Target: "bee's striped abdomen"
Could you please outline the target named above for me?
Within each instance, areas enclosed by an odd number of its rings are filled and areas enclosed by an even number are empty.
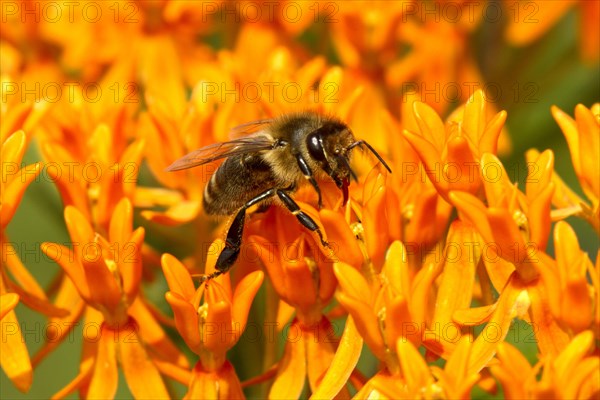
[[[228,158],[223,162],[211,177],[204,190],[203,207],[208,214],[217,215],[230,215],[242,207],[245,203],[259,194],[267,190],[276,186],[276,182],[272,172],[268,164],[266,164],[260,155],[246,156],[240,155]]]

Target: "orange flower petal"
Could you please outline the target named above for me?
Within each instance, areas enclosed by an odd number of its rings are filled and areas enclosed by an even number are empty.
[[[189,272],[183,264],[173,256],[169,254],[163,254],[161,261],[162,268],[168,285],[171,292],[179,294],[186,300],[191,301],[195,293],[195,287]]]
[[[307,372],[305,343],[300,334],[293,340],[287,340],[285,347],[284,354],[279,363],[278,371],[268,396],[271,399],[288,399],[299,398],[303,389]],[[297,323],[290,325],[300,332],[300,328]]]
[[[130,239],[132,233],[133,213],[131,202],[126,198],[122,198],[113,210],[113,215],[110,220],[109,233],[108,237],[111,243],[125,242]]]
[[[86,305],[76,288],[74,283],[66,274],[62,279],[54,305],[63,309],[68,309],[69,313],[63,317],[50,319],[51,323],[56,323],[67,329],[57,329],[54,336],[45,335],[45,343],[32,358],[32,364],[34,368],[49,354],[57,347],[69,336],[76,325],[76,321],[80,319]]]
[[[310,399],[334,398],[342,389],[346,384],[358,362],[362,349],[363,339],[359,334],[352,316],[348,316],[344,330],[337,349],[331,361],[330,365],[317,388],[313,392]]]
[[[340,285],[342,292],[349,296],[358,300],[363,300],[367,305],[372,305],[372,299],[368,295],[371,291],[366,280],[359,271],[345,263],[336,263],[334,266],[334,271]]]
[[[154,398],[159,399],[169,398],[169,394],[157,369],[150,358],[148,353],[144,347],[142,340],[137,332],[137,328],[131,320],[124,328],[119,330],[119,335],[118,350],[123,371],[129,388],[132,394],[135,398],[146,399]]]
[[[312,311],[317,300],[317,290],[312,272],[304,259],[302,259],[295,262],[289,262],[285,267],[286,296],[285,297],[287,302],[303,311]]]
[[[564,387],[562,391],[564,398],[593,398],[600,389],[600,362],[600,358],[596,357],[590,357],[579,362],[577,366],[577,370],[570,378],[566,380],[566,387]]]
[[[486,112],[486,99],[483,90],[477,89],[465,103],[462,128],[465,133],[471,138],[474,143],[478,143],[479,139],[482,135],[486,126],[486,121],[487,117]]]
[[[572,372],[576,371],[581,361],[594,347],[594,334],[590,331],[585,331],[575,336],[575,337],[567,344],[562,352],[558,354],[554,361],[554,366],[556,369],[557,376],[567,376]]]
[[[588,109],[579,103],[575,109],[575,115],[579,136],[580,156],[581,170],[582,174],[578,174],[582,187],[589,198],[597,203],[600,197],[600,123],[597,117]]]
[[[83,247],[93,242],[95,235],[94,231],[87,219],[78,209],[72,206],[68,206],[65,208],[64,215],[65,219],[70,236],[75,245],[81,246]]]
[[[202,325],[202,339],[204,347],[210,352],[218,354],[224,354],[239,338],[241,333],[237,327],[232,327],[231,308],[231,304],[225,301],[211,301],[209,304],[205,321]],[[212,282],[207,291],[207,295],[216,284],[216,283]]]
[[[62,317],[68,315],[70,312],[69,308],[61,308],[54,305],[47,300],[44,300],[37,297],[33,296],[24,290],[20,287],[9,283],[10,290],[12,290],[15,294],[19,295],[21,303],[25,305],[29,308],[42,314],[49,317]]]
[[[217,372],[209,372],[203,370],[200,362],[197,363],[192,373],[192,379],[189,386],[189,389],[184,398],[189,400],[198,399],[245,399],[241,385],[233,367],[229,361],[225,361],[222,367]]]
[[[409,304],[404,296],[398,296],[393,299],[386,301],[386,312],[385,319],[386,323],[385,332],[387,343],[394,343],[400,338],[405,338],[412,342],[416,345],[420,345],[421,341],[421,331],[417,324],[413,322],[409,308]]]
[[[14,293],[8,293],[0,295],[0,320],[9,312],[15,308],[19,301],[19,296]]]
[[[506,260],[518,266],[523,262],[527,260],[526,258],[530,253],[522,235],[508,210],[501,208],[489,208],[487,213],[489,224],[492,229],[494,241],[493,244],[499,247],[499,254]]]
[[[26,134],[21,130],[14,133],[7,138],[2,144],[0,153],[2,157],[3,162],[6,165],[13,164],[18,165],[21,161],[25,152],[26,144]],[[10,180],[8,176],[2,176],[3,183],[11,181],[16,178],[12,177]]]
[[[485,193],[489,208],[490,207],[507,207],[506,200],[510,193],[507,194],[507,188],[511,185],[506,171],[503,165],[497,156],[489,153],[484,153],[481,157],[480,163],[482,180],[484,184]]]
[[[497,345],[502,342],[508,333],[512,320],[516,317],[519,306],[518,301],[526,301],[519,299],[527,294],[525,288],[516,275],[513,275],[500,295],[497,305],[488,323],[473,344],[469,361],[469,374],[476,373],[486,366],[487,364],[495,354]]]
[[[530,315],[532,324],[537,328],[536,334],[536,338],[540,352],[544,355],[556,356],[562,351],[569,342],[569,338],[567,334],[558,324],[555,318],[551,313],[547,298],[549,294],[545,292],[545,288],[540,284],[535,284],[528,287],[529,295],[531,299]]]
[[[99,244],[93,243],[85,248],[82,257],[82,263],[88,286],[90,289],[90,300],[97,305],[105,306],[111,315],[121,303],[121,294],[120,289],[113,275],[102,257],[102,250]]]
[[[441,232],[444,232],[451,207],[448,205],[448,215],[444,217],[444,213],[437,210],[448,204],[439,198],[439,194],[435,189],[427,189],[422,192],[415,206],[414,212],[407,227],[405,229],[405,235],[404,240],[406,243],[411,242],[417,242],[425,245],[435,243],[439,238]],[[431,223],[432,217],[436,219],[435,223]]]
[[[431,373],[425,361],[417,349],[412,342],[402,338],[397,340],[396,348],[402,372],[402,375],[410,392],[414,394],[418,393],[432,381]]]
[[[537,1],[533,3],[528,3],[535,7],[535,19],[531,19],[526,17],[518,18],[511,18],[505,32],[506,39],[511,43],[520,46],[524,46],[536,40],[541,36],[561,18],[567,11],[571,7],[577,2],[573,0],[566,0],[555,4],[542,1]],[[506,9],[511,10],[517,9],[523,6],[514,1],[512,2],[507,2]]]
[[[37,163],[32,165],[27,166],[18,171],[22,178],[13,180],[6,188],[3,188],[3,203],[0,209],[0,219],[1,221],[0,226],[5,227],[13,217],[18,205],[21,201],[27,187],[35,180],[36,180],[42,169],[42,163]]]
[[[474,285],[476,266],[481,259],[475,247],[476,239],[473,225],[459,221],[454,221],[450,227],[443,256],[445,261],[438,290],[435,311],[432,326],[438,323],[443,327],[452,322],[452,315],[454,311],[470,307]]]
[[[320,212],[320,219],[328,234],[329,242],[333,249],[338,249],[336,256],[338,260],[340,260],[352,265],[356,268],[360,268],[364,260],[364,258],[356,239],[355,235],[346,223],[341,223],[340,214],[331,210],[323,209]]]
[[[475,326],[480,325],[490,320],[498,305],[498,303],[494,303],[494,304],[486,306],[455,310],[452,314],[452,320],[457,323],[464,326]]]
[[[130,144],[123,153],[123,154],[120,160],[118,174],[112,177],[114,182],[122,182],[124,195],[128,198],[132,200],[137,184],[137,180],[140,169],[141,159],[145,145],[145,140],[141,139]]]
[[[364,230],[365,243],[371,260],[378,270],[383,266],[385,251],[389,243],[389,230],[387,229],[386,204],[386,191],[385,187],[380,187],[370,200],[368,200],[364,207],[363,219],[362,223]]]
[[[458,210],[461,214],[463,218],[477,228],[483,238],[487,242],[493,242],[492,230],[488,221],[487,218],[485,205],[478,199],[474,196],[465,192],[456,192],[454,191],[449,193],[449,198],[451,202]]]
[[[417,101],[413,106],[413,111],[422,136],[425,140],[434,145],[438,152],[432,152],[422,153],[431,155],[436,154],[438,158],[443,148],[443,144],[445,137],[445,126],[435,110],[425,103]]]
[[[183,298],[180,294],[172,292],[167,292],[165,298],[172,308],[174,313],[175,323],[178,331],[188,346],[193,351],[198,351],[198,346],[200,346],[202,339],[199,330],[199,317],[197,312],[190,302]]]
[[[496,154],[498,151],[498,147],[500,147],[502,152],[502,145],[499,146],[499,141],[502,142],[502,138],[500,135],[502,134],[505,122],[507,118],[507,111],[502,111],[498,113],[488,122],[483,135],[480,139],[479,146],[479,153],[489,153]]]
[[[234,293],[232,303],[232,321],[240,326],[240,331],[244,331],[249,311],[253,300],[261,286],[264,279],[264,273],[261,271],[255,271],[245,277],[237,286]]]
[[[87,397],[94,399],[106,399],[113,398],[117,390],[118,382],[117,356],[116,352],[117,343],[115,339],[115,333],[120,337],[121,333],[108,328],[106,324],[102,324],[101,333],[97,346],[97,352]]]
[[[142,211],[141,215],[150,221],[152,221],[162,225],[171,226],[177,226],[192,221],[199,213],[201,205],[198,201],[183,201],[171,207],[165,212],[163,213],[151,211]]]
[[[578,176],[581,176],[582,169],[580,155],[579,136],[576,123],[569,115],[565,113],[556,106],[552,106],[551,111],[554,118],[560,127],[568,144],[571,156],[571,161]]]
[[[442,190],[441,194],[446,198],[448,189],[465,191],[476,195],[481,185],[480,175],[472,171],[478,166],[468,142],[464,136],[456,136],[451,138],[447,142],[447,160],[442,166],[442,170],[441,177],[431,181],[438,187],[438,191]]]
[[[278,250],[278,246],[268,239],[261,236],[251,235],[247,241],[257,247],[257,252],[276,290],[279,288],[284,288],[284,275],[282,267],[280,263],[280,259]]]
[[[162,358],[173,365],[188,369],[190,366],[185,356],[175,345],[152,314],[148,308],[138,296],[129,308],[128,312],[132,316],[139,326],[139,334],[151,349]]]
[[[3,262],[14,279],[19,285],[22,288],[30,295],[42,300],[47,300],[47,297],[44,291],[21,261],[16,250],[11,242],[7,242],[4,232],[0,241],[3,251]]]
[[[64,206],[73,206],[85,215],[88,220],[90,218],[89,201],[82,177],[82,168],[72,168],[81,163],[70,155],[65,149],[60,146],[48,143],[42,144],[42,151],[46,159],[58,163],[58,168],[47,168],[46,171],[49,177],[55,184],[61,196]],[[69,171],[69,174],[62,173],[62,171]]]
[[[405,247],[402,242],[395,240],[390,246],[387,251],[385,263],[382,271],[387,279],[395,294],[404,296],[407,299],[411,293],[410,283],[411,285],[408,254]]]
[[[371,350],[379,359],[383,360],[385,357],[385,348],[379,327],[379,321],[371,307],[360,301],[343,293],[338,293],[337,298],[338,300],[350,314],[354,318],[357,329]]]
[[[118,259],[118,268],[121,275],[123,292],[127,295],[128,302],[133,302],[138,293],[139,286],[141,282],[142,272],[142,255],[141,253],[144,242],[145,232],[144,228],[140,227],[134,231],[129,239],[120,243],[120,247],[121,255]]]
[[[530,166],[530,170],[527,177],[526,188],[526,194],[528,199],[533,199],[540,196],[541,194],[550,182],[552,174],[554,170],[554,153],[550,150],[546,150],[537,157]]]
[[[11,106],[11,111],[2,115],[3,119],[2,125],[0,128],[0,144],[6,142],[12,136],[16,134],[14,132],[22,127],[26,122],[31,113],[31,112],[35,105],[33,102],[19,102]],[[21,130],[16,133],[20,134],[24,132]],[[2,153],[2,159],[7,160],[4,156]]]
[[[14,311],[8,311],[2,319],[1,323],[3,340],[0,341],[0,365],[8,377],[19,390],[24,393],[28,391],[32,382],[33,374],[28,351],[23,338],[18,320]]]
[[[314,391],[320,384],[327,371],[330,367],[335,353],[333,344],[335,339],[332,325],[326,318],[322,317],[321,321],[317,324],[303,329],[302,334],[306,349],[307,374],[311,391]]]
[[[470,376],[467,374],[468,370],[471,346],[471,337],[467,336],[463,336],[457,345],[455,349],[444,367],[444,377],[446,381],[453,389],[458,390],[461,386],[468,389],[467,393],[456,393],[456,398],[464,398],[469,396],[464,396],[470,391],[471,387],[479,378],[479,374],[475,373]],[[468,384],[470,380],[472,384]]]
[[[76,257],[73,251],[65,246],[54,243],[44,242],[41,246],[42,251],[50,258],[56,262],[65,272],[72,281],[83,299],[90,300],[90,292],[84,271],[80,264],[72,261],[77,258]]]

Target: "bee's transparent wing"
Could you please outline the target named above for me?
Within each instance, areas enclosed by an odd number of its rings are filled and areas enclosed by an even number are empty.
[[[229,137],[232,139],[237,139],[259,131],[266,126],[272,123],[274,119],[261,119],[238,125],[232,128],[229,133]]]
[[[220,159],[229,157],[240,154],[255,153],[260,151],[272,149],[275,142],[273,138],[267,135],[255,135],[232,140],[227,142],[212,144],[191,152],[173,163],[165,170],[170,171],[177,171],[190,168],[211,162]]]

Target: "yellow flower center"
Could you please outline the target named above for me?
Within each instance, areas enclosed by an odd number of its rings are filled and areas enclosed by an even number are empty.
[[[513,219],[517,225],[525,240],[527,243],[529,240],[529,225],[527,217],[525,213],[524,213],[520,210],[516,210],[513,214]]]

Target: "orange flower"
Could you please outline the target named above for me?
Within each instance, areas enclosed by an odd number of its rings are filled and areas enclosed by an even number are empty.
[[[558,210],[561,217],[577,214],[587,220],[594,228],[599,235],[600,233],[600,103],[596,103],[589,109],[580,104],[575,107],[575,120],[556,107],[552,107],[552,114],[562,130],[568,143],[574,168],[582,188],[591,205],[583,201],[567,187],[562,182],[558,176],[553,177],[558,185],[559,189],[553,199],[553,204],[563,210]]]
[[[597,274],[589,257],[579,247],[579,243],[574,231],[566,222],[561,221],[556,224],[554,231],[554,238],[556,257],[556,263],[549,263],[546,268],[540,270],[547,292],[551,295],[549,299],[552,312],[555,317],[567,331],[577,334],[587,329],[595,329],[598,333],[598,318],[594,318],[593,310],[598,307],[599,296],[596,287],[598,283]],[[594,286],[590,287],[586,276],[589,272]]]
[[[532,368],[522,354],[508,343],[502,343],[498,348],[498,363],[493,364],[490,368],[493,374],[497,377],[504,389],[506,398],[533,399],[545,398],[584,399],[596,397],[600,391],[600,358],[597,354],[597,348],[594,344],[594,336],[591,331],[583,331],[573,338],[566,348],[558,355],[540,360],[538,364]],[[539,375],[541,380],[536,380]]]
[[[473,195],[477,195],[482,185],[482,174],[479,167],[481,157],[485,153],[496,154],[499,136],[502,130],[506,116],[506,112],[501,112],[492,117],[488,116],[488,106],[482,90],[477,90],[465,104],[463,117],[459,117],[460,113],[456,112],[449,120],[445,126],[433,109],[424,103],[414,102],[414,110],[416,121],[419,127],[420,135],[407,130],[403,132],[405,137],[414,148],[424,165],[426,173],[440,195],[447,200],[450,190],[463,191]]]
[[[47,169],[48,176],[56,183],[65,206],[74,206],[89,220],[93,222],[94,229],[103,234],[107,233],[110,220],[118,201],[124,196],[133,200],[144,144],[143,139],[133,142],[119,153],[115,149],[117,140],[126,141],[118,136],[118,132],[112,131],[104,124],[97,126],[91,135],[79,146],[72,148],[73,144],[67,140],[55,142],[50,140],[42,145],[42,150],[47,160],[52,161],[52,167]]]
[[[384,261],[386,250],[394,240],[400,240],[410,247],[409,257],[410,267],[414,273],[429,250],[445,233],[452,208],[448,203],[441,198],[424,174],[420,163],[406,160],[406,164],[402,162],[394,163],[392,167],[397,166],[397,173],[387,176],[379,172],[376,166],[365,180],[363,188],[361,213],[359,217],[362,223],[358,224],[360,238],[364,239],[366,250],[376,272],[380,271]]]
[[[191,103],[185,112],[177,108],[177,102],[173,104],[158,97],[147,95],[148,112],[141,115],[139,123],[139,130],[144,133],[144,138],[147,143],[146,158],[152,173],[163,186],[162,188],[153,188],[139,187],[136,192],[136,205],[143,207],[152,207],[157,206],[166,207],[166,211],[143,211],[141,215],[152,221],[167,225],[177,225],[191,221],[197,216],[201,208],[202,185],[207,182],[215,168],[211,165],[181,172],[171,173],[164,171],[170,164],[187,153],[215,141],[206,134],[198,135],[198,131],[203,132],[212,132],[214,119],[205,106],[196,109],[196,103]],[[177,99],[178,103],[184,99]]]
[[[18,131],[7,138],[2,144],[1,150],[2,160],[2,178],[0,181],[1,188],[0,219],[1,223],[0,228],[3,231],[11,220],[17,208],[28,185],[34,181],[41,171],[42,165],[40,162],[28,166],[22,169],[20,164],[26,148],[26,137],[24,131]]]
[[[393,375],[398,373],[398,360],[394,345],[399,338],[410,341],[416,345],[421,345],[421,337],[426,324],[426,316],[429,309],[428,298],[434,279],[438,272],[438,266],[432,263],[423,267],[414,278],[411,278],[408,263],[407,251],[400,242],[394,242],[389,248],[381,274],[366,278],[356,269],[344,263],[335,263],[334,270],[340,284],[340,290],[336,297],[354,319],[357,329],[371,350],[385,365],[388,372]]]
[[[213,18],[205,12],[205,8],[189,1],[173,3],[164,1],[154,2],[134,1],[129,3],[120,3],[114,4],[100,3],[90,6],[88,2],[73,7],[70,15],[65,12],[60,18],[43,18],[39,24],[38,42],[50,43],[61,49],[60,63],[69,70],[79,70],[84,78],[91,80],[98,79],[106,65],[120,65],[142,61],[139,65],[141,73],[147,71],[147,67],[144,63],[146,39],[151,41],[158,37],[163,37],[180,47],[173,55],[173,59],[186,58],[186,51],[193,51],[197,35],[206,34],[210,29]],[[100,41],[105,45],[93,51],[87,51]],[[93,18],[85,12],[92,8],[96,14]],[[214,6],[219,7],[221,2],[215,2]],[[34,9],[34,5],[28,5],[29,9]],[[129,39],[124,42],[123,37]]]
[[[406,23],[401,24],[398,31],[398,35],[402,44],[410,48],[410,52],[387,66],[384,77],[387,86],[401,91],[401,97],[398,101],[404,101],[407,93],[415,94],[439,113],[444,113],[452,103],[457,101],[464,102],[473,93],[469,89],[473,82],[483,82],[477,63],[469,52],[467,42],[469,38],[468,33],[461,25],[447,20],[443,16],[441,21],[435,21],[436,16],[424,15],[418,11],[426,10],[429,5],[421,2],[416,5],[417,12],[406,18]],[[437,11],[439,17],[442,7],[438,7]]]
[[[436,366],[428,367],[418,351],[410,341],[399,339],[397,343],[397,351],[401,364],[402,372],[409,398],[415,398],[423,396],[427,398],[469,399],[471,390],[480,378],[480,374],[468,370],[473,345],[467,335],[458,342],[455,350],[448,359],[443,369]]]
[[[5,279],[0,279],[0,324],[1,328],[0,332],[3,336],[3,340],[0,344],[0,366],[7,376],[20,391],[24,393],[28,391],[32,383],[33,373],[28,351],[22,335],[19,322],[13,309],[18,304],[19,296],[13,293],[6,293],[6,289],[3,280]]]
[[[297,313],[287,332],[294,332],[294,340],[288,340],[285,345],[283,358],[278,363],[276,376],[269,393],[269,398],[295,398],[301,395],[307,376],[311,392],[316,391],[334,359],[335,348],[332,340],[333,328],[328,318],[323,315],[323,308],[327,306],[333,296],[337,283],[331,267],[332,263],[331,257],[335,257],[336,248],[340,253],[340,257],[349,257],[344,252],[344,243],[336,243],[332,254],[326,255],[321,248],[319,239],[308,240],[300,225],[288,211],[275,207],[266,213],[264,218],[253,223],[250,228],[250,232],[261,232],[260,236],[252,235],[248,241],[253,247],[268,273],[276,292],[281,299],[277,321],[281,330],[290,316],[288,310]],[[330,383],[331,377],[326,381],[327,387],[322,389],[333,390],[334,395],[341,391],[347,394],[344,382]],[[355,364],[343,365],[343,375],[349,376],[359,358],[344,357],[344,361],[352,360]],[[316,210],[304,203],[299,203],[302,210],[306,212],[319,224]],[[343,240],[353,236],[343,230],[341,236],[339,229],[333,236]],[[332,217],[327,211],[322,211],[327,221]],[[352,254],[360,255],[360,251],[352,251]]]
[[[436,257],[441,257],[441,274],[438,281],[435,306],[428,329],[425,333],[424,343],[429,351],[442,357],[448,359],[455,350],[459,338],[465,336],[472,336],[472,332],[469,326],[462,326],[453,320],[454,313],[470,307],[476,292],[481,294],[485,305],[493,297],[490,281],[497,287],[503,288],[508,280],[512,270],[507,270],[502,262],[490,262],[485,251],[485,244],[476,230],[470,223],[459,220],[455,220],[451,225],[442,251],[435,249]],[[476,276],[480,278],[477,283]]]
[[[263,273],[257,270],[243,278],[232,293],[229,274],[222,275],[212,280],[207,284],[195,289],[189,272],[180,262],[171,255],[165,254],[162,258],[162,265],[170,290],[165,296],[174,311],[176,327],[189,348],[201,358],[193,370],[186,398],[214,398],[223,399],[244,398],[240,383],[231,365],[226,359],[226,352],[236,344],[244,330],[252,301],[263,281]],[[212,273],[219,253],[213,250],[208,256],[206,273]],[[217,240],[212,243],[211,249],[223,249],[224,241]],[[203,293],[206,301],[200,306],[200,303]]]
[[[43,243],[42,248],[45,254],[60,265],[73,283],[79,295],[86,303],[86,323],[95,324],[100,327],[99,337],[88,337],[93,330],[85,329],[83,354],[94,355],[82,359],[79,375],[55,396],[62,397],[79,388],[82,397],[109,398],[114,396],[118,384],[117,359],[123,371],[129,387],[135,397],[146,398],[152,396],[169,397],[158,369],[168,369],[165,364],[187,368],[187,362],[166,336],[138,295],[142,269],[141,256],[141,247],[144,237],[144,228],[132,229],[133,216],[131,203],[125,197],[116,206],[110,222],[107,239],[95,232],[83,213],[73,206],[66,206],[65,218],[73,245],[73,249],[54,243]]]
[[[536,161],[528,177],[525,196],[511,185],[501,164],[493,155],[487,153],[482,156],[481,165],[488,207],[472,195],[464,192],[450,192],[450,198],[459,211],[460,216],[476,227],[487,246],[495,248],[494,252],[485,256],[508,261],[497,265],[510,275],[504,287],[495,287],[501,293],[498,301],[490,306],[455,311],[453,320],[461,325],[478,325],[488,321],[487,326],[474,342],[471,370],[478,371],[487,364],[492,357],[498,344],[508,333],[511,321],[515,317],[524,318],[528,312],[531,323],[537,326],[536,338],[542,354],[557,355],[569,341],[567,335],[560,327],[557,320],[551,316],[549,298],[555,294],[548,291],[540,278],[540,269],[550,268],[548,258],[544,253],[550,229],[550,201],[555,187],[550,180],[553,168],[553,153],[546,150]],[[485,331],[487,327],[498,329],[499,340],[489,341]],[[516,269],[510,274],[512,268]]]
[[[522,278],[526,280],[537,278],[537,274],[534,270],[535,256],[538,251],[545,249],[550,232],[550,203],[554,190],[554,185],[551,181],[554,159],[553,153],[547,149],[532,165],[526,185],[526,194],[521,193],[509,180],[506,170],[494,155],[486,153],[481,156],[481,170],[488,206],[471,194],[464,192],[454,191],[449,194],[450,199],[457,208],[462,218],[477,228],[486,243],[495,247],[498,256],[515,265]]]
[[[600,22],[600,3],[596,1],[578,0],[567,0],[555,3],[549,3],[545,1],[534,1],[525,3],[513,0],[505,0],[507,14],[511,15],[505,34],[507,40],[513,44],[521,46],[527,46],[544,34],[562,18],[564,18],[571,8],[578,6],[580,22],[580,49],[582,58],[591,63],[597,62],[600,56],[600,44],[597,33],[597,28]]]
[[[26,147],[26,137],[24,131],[18,131],[7,138],[3,143],[0,151],[2,176],[0,180],[0,247],[2,251],[2,263],[0,271],[0,296],[8,302],[3,311],[6,315],[3,320],[6,327],[6,339],[0,343],[0,361],[5,372],[20,391],[27,392],[32,382],[32,368],[27,349],[22,338],[19,324],[11,305],[15,296],[30,308],[50,316],[64,315],[67,311],[51,305],[44,291],[20,260],[17,252],[7,235],[6,230],[15,213],[27,187],[37,178],[42,168],[41,162],[21,168],[21,163]],[[9,272],[13,276],[14,282],[9,276]],[[7,331],[14,328],[12,332]]]

